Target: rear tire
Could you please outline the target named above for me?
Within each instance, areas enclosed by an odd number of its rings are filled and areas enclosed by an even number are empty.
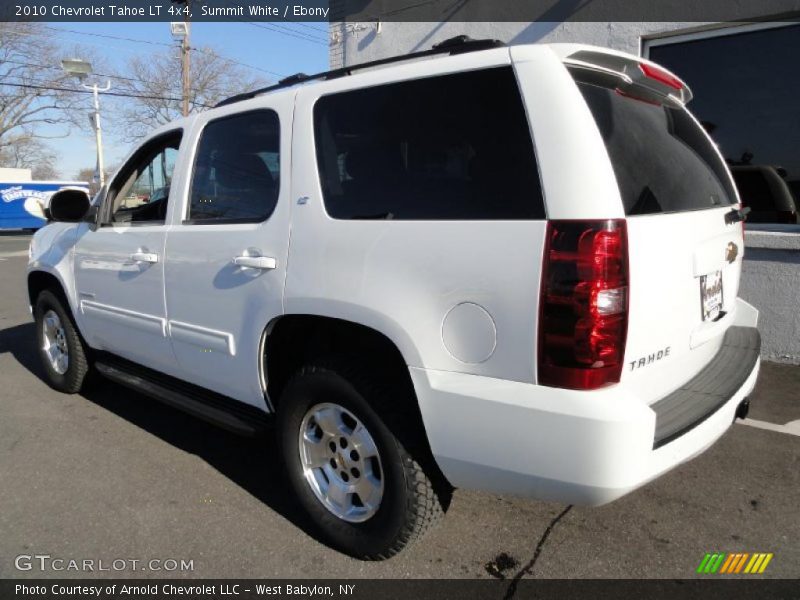
[[[281,450],[290,481],[298,498],[324,540],[337,549],[360,559],[379,560],[389,558],[427,533],[442,517],[449,498],[449,488],[442,480],[427,449],[421,422],[413,417],[406,397],[400,397],[405,386],[377,385],[378,378],[370,376],[350,363],[329,362],[304,367],[286,384],[277,407]]]
[[[37,298],[34,310],[34,317],[37,335],[37,344],[40,357],[44,368],[46,381],[50,386],[59,391],[72,394],[80,391],[86,381],[89,370],[88,350],[79,333],[69,310],[59,296],[49,290],[43,290]]]

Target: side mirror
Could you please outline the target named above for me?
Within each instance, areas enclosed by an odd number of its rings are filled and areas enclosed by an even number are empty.
[[[90,199],[86,190],[79,188],[63,188],[52,195],[49,200],[47,208],[50,219],[61,222],[78,222],[82,220],[90,208]]]

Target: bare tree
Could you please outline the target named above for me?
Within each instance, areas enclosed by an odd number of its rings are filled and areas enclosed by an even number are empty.
[[[77,181],[91,182],[94,176],[95,171],[95,167],[87,167],[79,170],[74,176],[74,180]]]
[[[75,181],[85,182],[89,184],[91,194],[93,195],[99,191],[99,183],[94,179],[95,171],[95,167],[87,167],[79,170],[75,175],[73,179]],[[118,167],[117,165],[113,165],[107,168],[107,173],[114,173]]]
[[[77,90],[81,89],[74,77],[64,73],[60,66],[60,59],[75,56],[89,60],[97,67],[103,68],[105,62],[92,51],[78,46],[66,48],[54,41],[53,32],[43,23],[0,22],[0,165],[31,169],[35,179],[55,179],[61,175],[56,167],[58,157],[47,143],[47,139],[66,137],[74,126],[88,131],[87,111],[91,102],[90,96]]]
[[[60,173],[53,164],[39,164],[32,169],[32,179],[36,181],[60,180]]]
[[[31,149],[30,141],[54,136],[54,128],[48,126],[74,123],[76,109],[84,100],[83,95],[68,91],[76,87],[59,68],[60,50],[52,41],[45,26],[40,23],[18,23],[0,22],[0,152],[5,156],[20,157],[26,154],[10,149],[21,144]],[[66,135],[64,129],[55,135]],[[21,163],[13,166],[32,166]]]
[[[31,169],[33,178],[38,180],[57,179],[60,175],[56,167],[57,155],[41,140],[31,136],[14,136],[11,143],[0,147],[0,165]]]
[[[177,47],[174,52],[143,57],[139,56],[132,58],[127,65],[128,80],[117,82],[118,87],[139,98],[133,98],[119,105],[120,121],[116,132],[129,141],[140,138],[153,128],[167,123],[181,116],[181,67],[180,58]],[[240,65],[217,54],[212,48],[193,48],[190,71],[191,81],[189,101],[190,113],[195,113],[212,106],[226,97],[268,84],[264,79],[252,76]]]

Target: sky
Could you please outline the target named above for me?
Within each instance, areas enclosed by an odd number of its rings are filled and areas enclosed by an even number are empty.
[[[248,65],[246,69],[250,74],[274,81],[297,72],[314,73],[328,69],[328,42],[327,23],[243,23],[192,23],[191,45],[212,47],[224,57]],[[167,51],[166,47],[154,43],[172,43],[168,22],[153,23],[47,23],[51,27],[61,29],[64,33],[54,33],[54,39],[68,47],[78,44],[92,49],[108,60],[108,71],[122,73],[125,61],[135,55]],[[89,130],[73,129],[67,138],[46,140],[58,156],[56,168],[64,179],[72,179],[81,168],[94,167],[96,160],[94,134]],[[117,165],[133,149],[131,144],[108,135],[104,131],[105,165]],[[129,41],[99,37],[89,34],[99,34],[142,41]],[[91,95],[86,95],[87,115],[91,110]]]

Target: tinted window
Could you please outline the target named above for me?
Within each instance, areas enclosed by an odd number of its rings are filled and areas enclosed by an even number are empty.
[[[763,173],[757,170],[749,170],[747,171],[734,171],[734,178],[736,183],[743,198],[745,197],[750,200],[749,206],[754,210],[774,209],[774,203],[768,202],[771,195],[771,190],[768,182]]]
[[[741,196],[743,205],[751,208],[747,221],[755,223],[796,223],[796,208],[792,193],[779,170],[775,168],[766,166],[746,166],[740,165],[731,167],[733,177]]]
[[[760,170],[770,169],[780,174],[797,203],[800,198],[800,79],[797,75],[800,52],[800,24],[784,26],[649,47],[649,57],[677,73],[691,86],[695,96],[690,107],[711,133],[726,160],[733,166],[751,166]],[[758,194],[765,189],[754,174],[739,190],[744,204],[752,207],[754,214],[762,209]],[[792,205],[780,199],[777,204],[781,206]],[[759,217],[751,213],[750,221]],[[771,217],[768,213],[762,216],[765,220]],[[774,202],[765,207],[770,210]]]
[[[318,163],[326,208],[331,217],[342,219],[544,219],[543,201],[529,128],[515,78],[509,67],[385,85],[323,97],[317,102],[314,113]]]
[[[179,133],[165,135],[149,142],[133,156],[131,160],[125,165],[110,186],[109,198],[110,204],[110,220],[115,223],[146,223],[161,222],[165,220],[172,178],[181,138]]]
[[[694,210],[728,205],[735,202],[736,196],[724,165],[700,126],[696,124],[685,109],[663,106],[621,95],[614,90],[580,82],[579,87],[596,121],[607,148],[619,186],[626,215],[633,215]]]
[[[192,180],[188,220],[195,223],[212,222],[259,222],[269,217],[276,206],[279,190],[280,157],[279,152],[280,137],[278,116],[274,111],[263,110],[240,114],[209,122],[204,129],[199,142]]]

